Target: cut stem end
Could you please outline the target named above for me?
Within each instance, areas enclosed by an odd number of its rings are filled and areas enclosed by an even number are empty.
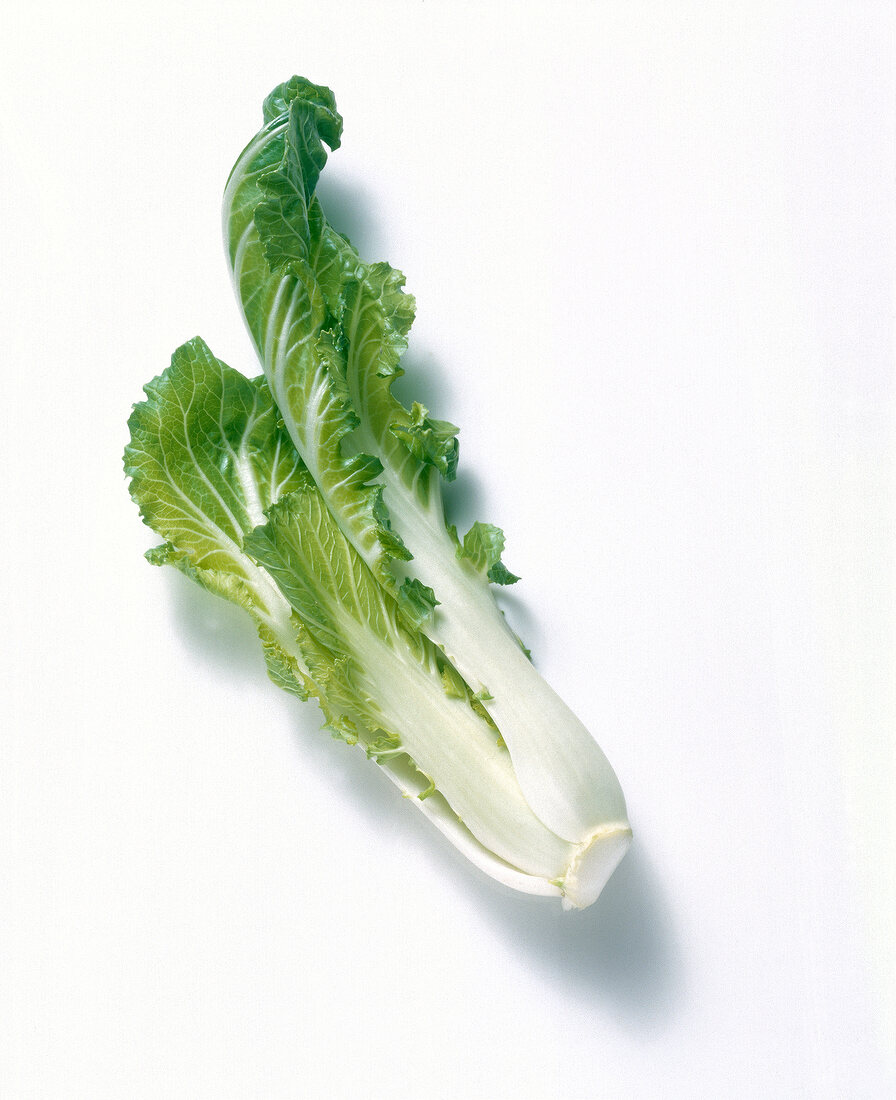
[[[564,909],[583,909],[596,901],[607,882],[629,848],[632,838],[632,831],[628,823],[616,823],[604,827],[597,832],[583,846],[572,862],[564,879],[562,887]]]

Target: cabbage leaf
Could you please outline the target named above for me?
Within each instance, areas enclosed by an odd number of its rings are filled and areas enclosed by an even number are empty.
[[[272,680],[295,695],[316,700],[332,733],[361,746],[472,861],[502,882],[532,893],[560,894],[568,907],[591,904],[629,846],[631,834],[619,781],[589,732],[539,675],[493,599],[492,585],[518,581],[503,562],[504,535],[498,526],[477,521],[461,539],[445,518],[440,487],[458,470],[457,428],[415,402],[407,409],[392,392],[415,313],[401,273],[384,263],[367,263],[327,218],[315,191],[330,152],[341,143],[342,122],[331,91],[295,76],[265,99],[263,126],[235,163],[224,197],[225,239],[237,297],[265,374],[251,380],[219,361],[199,338],[178,349],[169,368],[146,387],[147,399],[134,408],[124,465],[143,518],[166,542],[148,555],[154,564],[171,564],[208,590],[245,608],[256,624]]]

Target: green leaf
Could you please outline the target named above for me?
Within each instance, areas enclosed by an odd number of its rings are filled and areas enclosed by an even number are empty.
[[[398,592],[398,605],[403,618],[415,629],[419,629],[431,621],[438,602],[432,589],[425,585],[415,578],[406,578]]]
[[[416,401],[411,408],[410,423],[403,424],[399,422],[394,423],[390,429],[395,436],[401,440],[414,457],[435,467],[448,482],[456,477],[458,458],[457,427],[449,422],[430,418],[425,407]]]
[[[414,314],[414,299],[403,292],[404,276],[386,264],[364,265],[348,241],[330,226],[310,188],[325,160],[322,143],[333,137],[330,103],[322,110],[316,86],[299,81],[291,95],[276,92],[273,99],[286,116],[269,111],[272,123],[247,148],[234,168],[225,196],[225,215],[234,279],[244,312],[286,427],[338,523],[383,584],[394,589],[391,562],[412,557],[393,522],[379,477],[388,463],[391,481],[420,503],[439,495],[433,472],[452,478],[457,466],[456,428],[430,416],[420,404],[409,411],[390,393]]]
[[[422,640],[404,625],[396,602],[378,582],[338,526],[309,475],[304,473],[295,489],[269,508],[267,522],[253,530],[245,540],[246,551],[274,580],[318,646],[323,647],[334,656],[357,661],[359,653],[349,640],[367,632],[403,653],[408,649],[422,655]]]
[[[500,559],[506,542],[502,529],[490,524],[475,522],[464,537],[463,545],[457,548],[457,556],[460,560],[468,562],[491,582],[503,585],[509,585],[517,582],[520,578],[509,571]]]
[[[302,463],[284,430],[264,379],[249,380],[214,357],[204,342],[196,337],[177,350],[168,369],[146,386],[147,400],[135,406],[128,423],[132,435],[124,453],[125,472],[131,479],[130,491],[146,523],[168,541],[146,554],[152,564],[173,566],[207,590],[244,608],[253,616],[262,641],[269,674],[277,685],[305,699],[312,688],[296,644],[289,606],[269,578],[243,551],[244,539],[279,495],[296,487],[303,475]]]
[[[387,566],[393,559],[408,560],[411,555],[391,525],[391,519],[383,501],[383,487],[377,480],[382,471],[382,460],[364,451],[345,452],[345,442],[359,425],[346,385],[344,357],[330,334],[319,323],[310,329],[302,302],[310,298],[306,285],[298,279],[285,282],[286,289],[273,308],[271,329],[279,333],[266,346],[265,368],[291,436],[299,440],[310,472],[335,517],[380,581],[390,587],[394,582]]]
[[[287,114],[293,101],[297,100],[305,106],[314,110],[318,119],[318,128],[332,149],[337,148],[340,142],[342,127],[342,119],[337,110],[334,93],[328,87],[316,84],[301,76],[295,75],[287,81],[277,86],[265,99],[263,105],[263,118],[266,125]]]
[[[343,123],[330,90],[299,77],[294,77],[270,93],[264,103],[264,119],[269,126],[285,116],[287,129],[282,138],[282,156],[276,168],[267,172],[259,182],[263,197],[255,210],[255,221],[271,271],[276,273],[293,260],[307,261],[316,236],[320,229],[320,220],[316,225],[317,233],[312,233],[309,210],[320,173],[327,160],[326,143],[332,150],[339,147]]]
[[[406,496],[416,508],[440,507],[438,474],[450,481],[456,474],[458,454],[455,425],[429,417],[427,410],[417,402],[409,411],[392,392],[392,385],[402,373],[400,359],[406,347],[415,307],[414,298],[404,292],[404,275],[385,263],[359,264],[357,277],[346,281],[338,298],[327,303],[336,316],[345,357],[346,387],[359,423],[355,435],[358,446],[378,455],[386,468],[392,497]],[[390,509],[394,502],[387,498]]]
[[[232,173],[225,195],[227,233],[235,283],[244,314],[287,429],[339,523],[383,584],[394,585],[388,564],[394,559],[407,560],[411,555],[392,528],[377,479],[382,469],[381,461],[346,440],[358,425],[345,378],[345,341],[333,317],[332,302],[356,271],[359,257],[349,243],[329,226],[311,191],[325,157],[322,142],[337,139],[330,93],[299,79],[273,92],[270,125],[249,145]]]
[[[125,451],[125,472],[131,479],[130,491],[145,521],[198,570],[226,575],[251,585],[258,580],[241,549],[245,534],[264,519],[265,508],[297,484],[303,467],[286,433],[278,425],[280,418],[263,378],[250,381],[215,358],[202,340],[195,338],[174,352],[169,370],[145,386],[147,400],[135,406],[129,421],[131,439]]]
[[[304,701],[316,694],[315,687],[303,664],[297,658],[281,645],[275,633],[263,623],[258,623],[258,632],[263,648],[268,674],[275,685]]]
[[[308,473],[303,474],[295,489],[269,508],[267,522],[246,536],[245,549],[275,582],[295,613],[297,641],[310,677],[317,688],[328,723],[335,734],[352,743],[360,740],[369,755],[381,761],[400,753],[409,754],[400,730],[407,728],[408,713],[433,705],[426,702],[426,695],[440,694],[440,654],[414,627],[412,613],[433,604],[419,585],[408,585],[403,607],[383,588],[339,528]],[[406,670],[410,664],[413,689],[396,694],[393,683],[396,668]],[[413,702],[414,692],[422,692],[422,699]]]

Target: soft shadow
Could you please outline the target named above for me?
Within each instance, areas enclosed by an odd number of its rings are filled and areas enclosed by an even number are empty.
[[[635,842],[595,903],[584,911],[563,911],[559,899],[525,895],[501,885],[470,866],[464,858],[439,837],[437,858],[443,872],[456,878],[458,889],[474,893],[481,909],[515,955],[528,959],[537,967],[548,984],[590,1004],[602,1004],[626,1026],[647,1038],[662,1032],[671,1021],[684,993],[683,966],[671,915],[661,884],[646,852]]]
[[[404,374],[392,385],[393,393],[409,409],[414,402],[422,403],[433,417],[454,423],[449,412],[455,404],[455,388],[448,373],[442,369],[431,354],[415,340],[412,329],[408,349],[402,358],[401,365]]]
[[[526,895],[499,884],[469,863],[425,818],[403,799],[389,778],[358,749],[335,743],[321,730],[318,711],[306,706],[296,718],[295,735],[306,767],[360,815],[371,832],[394,843],[397,858],[410,848],[456,889],[458,907],[467,905],[471,897],[498,937],[507,942],[509,952],[537,968],[548,986],[592,1005],[601,1005],[627,1028],[648,1039],[665,1031],[684,995],[683,966],[671,913],[659,878],[646,851],[635,842],[595,903],[584,911],[564,911],[558,898]]]
[[[518,949],[521,945],[529,957],[537,961],[547,979],[563,982],[567,989],[591,1001],[607,1002],[618,1015],[646,1034],[662,1031],[671,1018],[682,993],[682,973],[671,918],[656,875],[645,852],[635,843],[593,906],[581,912],[565,912],[549,899],[497,897],[487,904],[501,928]]]
[[[505,939],[514,955],[525,958],[539,969],[547,983],[591,1004],[600,1003],[646,1037],[663,1030],[682,994],[682,970],[673,924],[661,885],[647,854],[636,841],[595,904],[582,912],[563,912],[558,899],[523,895],[499,884],[469,864],[421,814],[412,813],[387,776],[368,760],[360,749],[338,744],[321,729],[322,719],[317,707],[310,704],[289,711],[304,766],[340,800],[349,801],[376,834],[393,838],[397,850],[411,846],[455,886],[459,897],[472,897],[499,937]],[[185,645],[231,677],[249,681],[264,676],[259,643],[248,617],[238,608],[206,592],[173,570],[165,570],[175,628]]]
[[[532,651],[536,667],[538,667],[538,654],[542,652],[544,639],[540,622],[532,612],[528,603],[521,598],[515,595],[513,588],[505,587],[495,589],[494,593],[497,604],[504,614],[508,623],[526,648]]]
[[[176,638],[193,653],[200,655],[207,663],[226,673],[228,677],[241,680],[256,679],[264,666],[261,648],[250,618],[245,611],[233,604],[202,589],[199,585],[171,567],[165,566],[160,572],[167,587],[167,594],[172,611]]]
[[[349,239],[362,257],[366,259],[373,255],[379,255],[379,242],[374,228],[379,222],[371,195],[355,183],[342,182],[337,178],[325,175],[318,182],[316,193],[328,221],[338,232]]]
[[[477,520],[481,518],[487,507],[488,502],[481,478],[474,471],[461,466],[455,480],[449,483],[443,483],[442,492],[445,509],[446,521],[456,527],[461,538]]]
[[[232,681],[263,683],[267,678],[262,649],[255,629],[247,612],[208,592],[176,570],[168,567],[161,570],[172,613],[172,637],[192,653]],[[403,815],[395,813],[396,788],[380,770],[368,760],[361,749],[349,746],[321,728],[325,719],[314,701],[303,704],[270,684],[273,703],[279,698],[289,721],[293,723],[295,736],[304,766],[319,780],[370,815],[371,823],[381,832],[396,828],[400,832]]]

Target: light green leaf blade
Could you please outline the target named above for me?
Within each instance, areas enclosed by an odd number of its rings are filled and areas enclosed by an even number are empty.
[[[175,351],[169,369],[146,386],[147,400],[135,406],[128,423],[132,437],[125,451],[125,472],[131,479],[131,493],[146,523],[190,557],[196,567],[221,570],[243,575],[245,560],[240,550],[245,533],[264,520],[264,511],[282,494],[297,484],[303,467],[285,432],[278,426],[279,414],[262,379],[248,380],[215,358],[203,340],[196,338]]]
[[[296,642],[290,607],[266,573],[243,551],[244,536],[264,518],[264,510],[296,485],[302,474],[301,461],[279,422],[279,413],[262,378],[250,381],[218,360],[198,337],[175,351],[170,367],[145,387],[147,400],[136,405],[129,420],[131,437],[124,454],[125,472],[131,478],[130,491],[145,521],[167,542],[146,555],[152,564],[173,566],[209,591],[246,609],[255,620],[263,644],[269,673],[277,684],[306,699],[310,687]]]
[[[274,580],[315,641],[336,656],[357,657],[359,639],[371,634],[404,655],[409,652],[417,659],[424,660],[423,639],[405,626],[396,602],[379,583],[341,531],[308,473],[303,473],[295,488],[269,509],[267,522],[248,534],[245,541],[246,551]]]

